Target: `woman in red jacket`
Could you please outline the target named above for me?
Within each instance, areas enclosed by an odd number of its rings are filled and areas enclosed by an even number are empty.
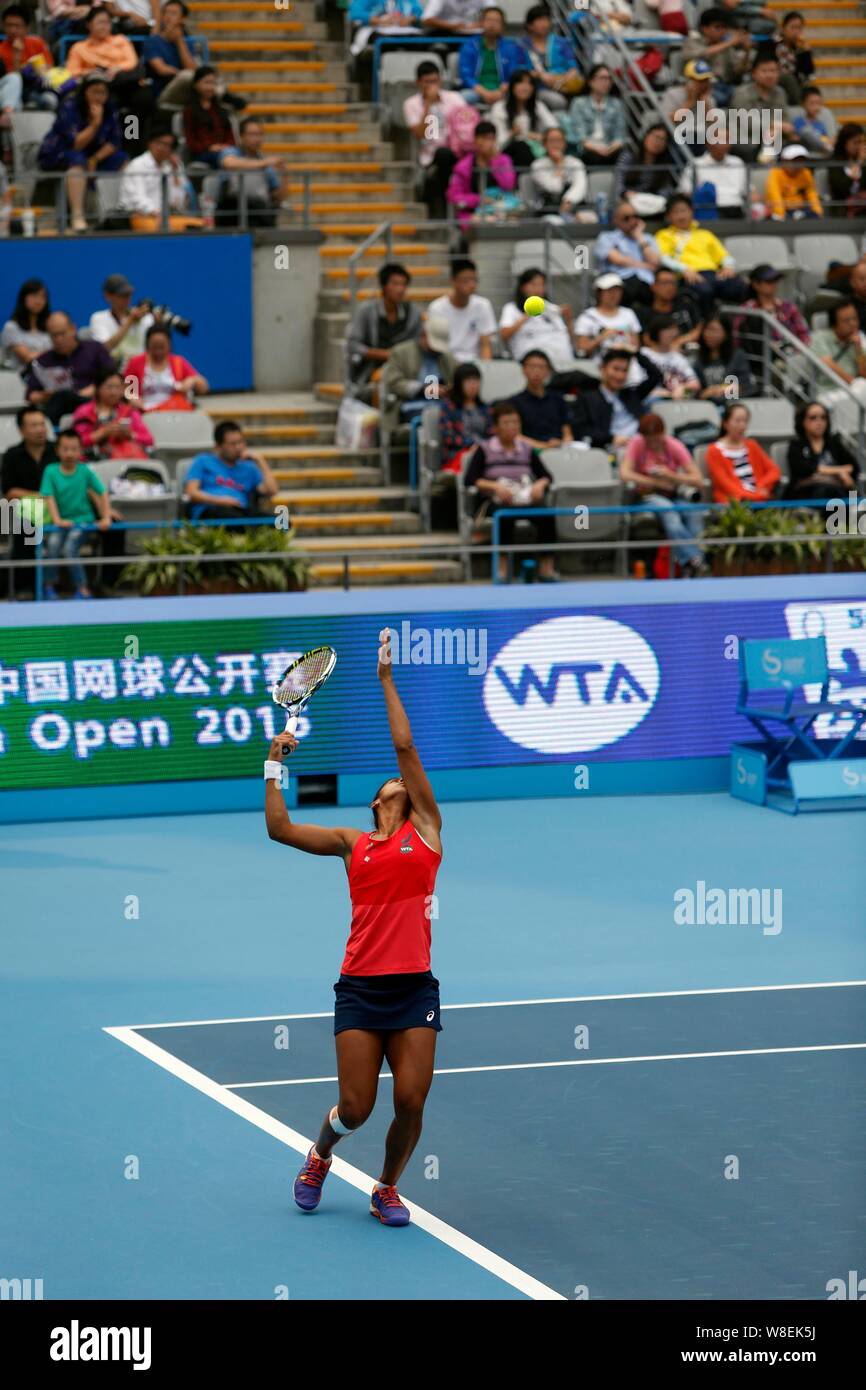
[[[706,455],[707,466],[712,482],[714,502],[724,503],[737,500],[758,502],[768,500],[773,496],[781,476],[779,468],[760,446],[754,440],[745,438],[751,416],[748,408],[739,402],[728,406],[722,416],[722,434],[716,442],[710,445]]]
[[[154,440],[139,412],[123,399],[124,383],[120,371],[112,370],[97,379],[94,398],[75,409],[72,422],[88,458],[146,458]]]

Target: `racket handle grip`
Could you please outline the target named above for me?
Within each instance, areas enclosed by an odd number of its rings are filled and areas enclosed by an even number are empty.
[[[284,732],[294,734],[299,721],[298,715],[293,715],[288,718]],[[291,751],[289,745],[283,744],[281,750],[284,756]]]

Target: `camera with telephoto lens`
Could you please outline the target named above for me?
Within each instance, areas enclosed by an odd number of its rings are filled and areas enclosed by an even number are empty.
[[[176,332],[184,336],[189,336],[193,325],[191,321],[177,314],[168,305],[156,305],[151,299],[142,299],[139,306],[152,314],[155,321],[172,332]]]
[[[679,484],[676,490],[676,496],[684,502],[695,504],[700,503],[703,499],[701,490],[684,484]]]

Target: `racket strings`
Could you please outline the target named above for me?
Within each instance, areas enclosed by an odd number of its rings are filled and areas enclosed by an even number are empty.
[[[293,706],[308,698],[329,675],[335,662],[335,655],[329,647],[309,653],[287,671],[273,693],[277,702],[285,706]]]

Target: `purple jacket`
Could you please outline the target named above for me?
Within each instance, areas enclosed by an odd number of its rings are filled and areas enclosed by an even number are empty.
[[[471,213],[477,208],[481,200],[481,194],[473,189],[473,173],[475,165],[475,154],[470,153],[456,163],[453,170],[448,184],[447,195],[448,202],[454,205],[458,212],[458,220],[462,227],[469,222]],[[488,184],[494,185],[505,191],[513,191],[517,183],[517,175],[513,164],[509,156],[500,152],[494,156],[486,172]]]

